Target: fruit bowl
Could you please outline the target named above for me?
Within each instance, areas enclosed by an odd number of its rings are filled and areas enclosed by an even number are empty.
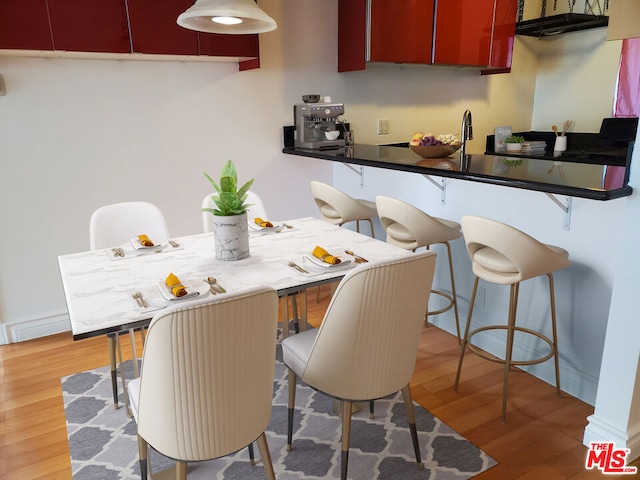
[[[451,144],[448,144],[432,146],[425,146],[409,145],[410,149],[416,154],[423,158],[444,158],[449,156],[456,152],[460,148],[461,144],[459,143],[455,143]]]

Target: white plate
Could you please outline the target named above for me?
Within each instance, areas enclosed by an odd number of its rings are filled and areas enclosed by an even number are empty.
[[[248,224],[250,228],[251,229],[257,231],[264,232],[268,232],[280,230],[284,227],[280,224],[273,223],[273,227],[262,227],[258,225],[254,222],[249,222]]]
[[[321,268],[332,269],[337,269],[346,267],[352,265],[352,260],[348,259],[344,257],[338,257],[342,261],[338,264],[331,264],[327,263],[320,259],[312,255],[304,255],[303,259],[311,263],[316,266]]]
[[[183,284],[187,291],[187,295],[180,297],[175,297],[171,292],[169,288],[164,281],[158,282],[157,287],[160,293],[165,300],[172,302],[187,300],[192,299],[208,291],[210,286],[203,281],[199,281],[187,279],[188,280],[182,280]]]
[[[133,238],[129,241],[134,249],[134,250],[147,251],[153,251],[155,250],[164,248],[165,244],[163,243],[158,243],[154,242],[154,246],[150,247],[142,246],[138,238]]]

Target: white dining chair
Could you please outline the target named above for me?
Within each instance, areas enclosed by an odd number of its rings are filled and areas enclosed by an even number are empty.
[[[428,300],[434,273],[436,254],[430,251],[411,253],[393,260],[368,262],[349,272],[338,285],[320,327],[282,340],[283,360],[289,370],[289,383],[288,450],[292,447],[296,381],[297,377],[312,388],[340,401],[342,420],[342,455],[341,478],[346,479],[347,472],[352,408],[353,402],[368,402],[402,391],[418,469],[422,464],[409,385],[414,369]]]
[[[275,479],[265,431],[271,416],[273,393],[278,305],[277,291],[271,287],[254,287],[245,290],[174,306],[157,313],[149,325],[140,377],[130,382],[128,387],[138,431],[139,458],[142,480],[149,474],[147,449],[148,445],[165,456],[176,460],[176,480],[186,480],[187,462],[203,461],[225,456],[237,451],[257,440],[262,462],[268,479]]]
[[[89,233],[90,249],[95,250],[120,246],[141,234],[146,234],[152,239],[166,240],[170,238],[169,230],[164,216],[159,208],[151,203],[140,201],[133,201],[105,205],[95,210],[90,218]],[[116,365],[116,350],[120,359],[121,377],[125,404],[129,410],[128,396],[126,391],[121,349],[119,339],[120,332],[107,335],[111,369],[112,387],[115,409],[119,407]],[[129,332],[131,341],[134,375],[138,377],[138,365],[134,334],[134,330],[130,328]],[[144,329],[140,330],[144,343]]]

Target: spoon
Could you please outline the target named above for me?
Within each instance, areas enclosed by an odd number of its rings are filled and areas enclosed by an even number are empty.
[[[216,279],[213,277],[209,277],[205,280],[211,287],[219,293],[226,293],[226,291],[223,287],[218,284]]]
[[[558,127],[556,125],[552,125],[552,130],[554,131],[556,138],[558,135]]]

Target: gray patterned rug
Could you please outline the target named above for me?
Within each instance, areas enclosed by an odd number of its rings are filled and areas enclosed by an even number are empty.
[[[420,406],[416,406],[416,418],[425,470],[417,470],[401,394],[375,401],[375,419],[369,419],[368,406],[353,415],[348,477],[355,480],[386,479],[419,480],[451,480],[468,479],[498,463]],[[139,480],[139,470],[135,421],[127,416],[124,408],[113,409],[109,368],[104,368],[78,373],[61,379],[66,417],[73,476],[73,480]],[[287,370],[279,359],[276,363],[273,410],[267,436],[276,476],[279,480],[331,479],[340,477],[340,438],[341,420],[334,413],[332,400],[302,384],[298,384],[295,433],[292,452],[286,452],[287,396]],[[209,462],[189,463],[188,480],[215,479],[253,480],[266,478],[264,469],[259,461],[253,467],[249,462],[248,449],[243,449],[235,454]],[[171,461],[152,451],[152,471],[157,472],[170,467]],[[255,446],[256,458],[260,454]]]

